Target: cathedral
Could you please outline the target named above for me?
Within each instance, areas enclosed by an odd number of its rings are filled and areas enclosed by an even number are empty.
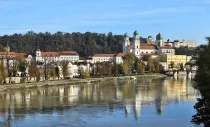
[[[130,39],[127,33],[125,34],[124,35],[123,49],[123,53],[131,53],[135,54],[135,56],[139,58],[145,55],[157,56],[158,55],[161,53],[173,55],[175,54],[175,52],[174,48],[170,45],[165,45],[162,34],[159,33],[156,37],[155,43],[154,40],[150,35],[147,39],[146,43],[141,43],[141,40],[138,31],[135,31],[133,34],[133,38],[131,43],[130,40]]]

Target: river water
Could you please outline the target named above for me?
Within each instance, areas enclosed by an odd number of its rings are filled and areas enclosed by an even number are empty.
[[[183,77],[177,77],[175,78],[153,79],[146,79],[122,81],[118,81],[94,84],[60,85],[62,86],[14,90],[0,95],[0,127],[76,127],[129,127],[141,126],[144,127],[190,127],[195,126],[190,123],[192,116],[196,113],[193,107],[196,102],[198,95],[197,91],[193,89],[191,79]]]

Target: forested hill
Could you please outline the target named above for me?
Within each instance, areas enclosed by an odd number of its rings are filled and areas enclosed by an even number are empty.
[[[110,31],[107,35],[105,34],[94,33],[88,32],[84,33],[75,32],[77,33],[68,33],[58,32],[53,34],[48,32],[42,33],[35,33],[32,31],[30,31],[25,34],[17,34],[0,36],[0,50],[2,51],[4,46],[6,46],[8,42],[11,49],[11,51],[17,52],[34,53],[38,46],[42,51],[62,51],[73,50],[78,52],[80,56],[87,56],[92,55],[96,53],[109,53],[122,52],[123,36],[124,35],[113,35]]]

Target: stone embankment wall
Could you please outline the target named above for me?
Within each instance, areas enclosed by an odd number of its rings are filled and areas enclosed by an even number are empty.
[[[96,78],[80,79],[74,79],[62,80],[44,81],[36,82],[22,83],[12,84],[0,85],[0,92],[5,92],[14,89],[24,89],[36,87],[48,86],[65,85],[77,84],[77,85],[85,83],[92,83],[109,81],[122,80],[133,80],[141,78],[161,78],[166,77],[165,75],[157,74],[145,75],[127,76],[113,77]]]

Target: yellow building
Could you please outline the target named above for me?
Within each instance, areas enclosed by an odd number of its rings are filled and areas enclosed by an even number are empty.
[[[177,67],[177,66],[182,64],[185,65],[187,61],[187,56],[185,55],[167,55],[167,64],[169,68],[170,63],[173,62],[174,62],[176,69]]]

